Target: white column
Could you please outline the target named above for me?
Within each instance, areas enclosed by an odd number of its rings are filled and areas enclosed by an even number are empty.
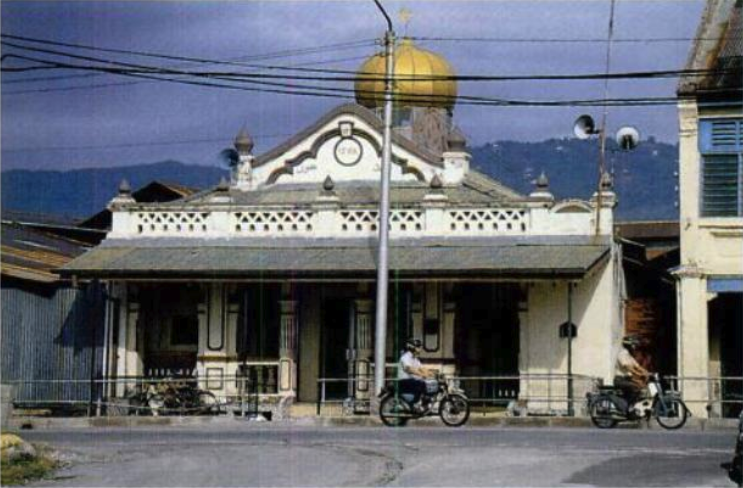
[[[120,314],[116,353],[116,377],[139,376],[143,373],[142,369],[143,365],[140,355],[137,338],[137,330],[140,312],[140,307],[136,299],[136,293],[132,285],[122,286]],[[132,384],[126,384],[120,383],[116,390],[117,396],[123,396],[126,392],[127,388],[131,388]]]
[[[697,273],[687,272],[680,275],[678,301],[679,299],[677,335],[678,347],[678,375],[685,378],[709,378],[709,342],[707,304],[706,279]],[[706,403],[709,399],[709,381],[688,379],[681,382],[679,386],[685,400],[689,401],[688,406],[694,416],[703,418],[707,417]]]
[[[369,382],[362,380],[372,373],[371,366],[373,351],[373,327],[372,300],[368,299],[357,299],[354,304],[356,344],[356,371],[359,378],[355,385],[356,399],[365,399],[369,397],[370,391]]]
[[[297,376],[296,371],[298,326],[297,313],[297,300],[280,300],[280,346],[279,389],[279,393],[288,396],[295,396],[296,392]]]
[[[204,284],[201,302],[198,305],[199,335],[198,342],[197,371],[201,387],[209,390],[219,397],[227,396],[227,387],[229,371],[227,369],[229,359],[227,343],[227,314],[228,316],[226,284],[221,283]]]

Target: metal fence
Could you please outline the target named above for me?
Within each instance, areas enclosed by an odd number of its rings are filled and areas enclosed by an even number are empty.
[[[743,409],[743,377],[737,376],[702,377],[682,376],[666,376],[662,379],[667,382],[669,388],[681,392],[686,403],[691,405],[698,404],[703,404],[712,417],[736,418]]]
[[[525,412],[553,415],[572,415],[577,411],[582,412],[585,405],[586,392],[595,391],[601,380],[590,376],[558,374],[531,374],[525,375],[480,376],[457,376],[447,377],[446,381],[462,389],[474,405],[509,408],[511,414],[517,415]],[[369,413],[370,399],[374,391],[373,374],[340,378],[319,378],[317,384],[316,412],[319,416],[326,406],[340,411],[344,415]],[[387,383],[395,383],[396,379],[388,379]]]
[[[53,380],[16,380],[3,382],[13,387],[16,408],[27,409],[42,409],[53,415],[182,415],[211,414],[231,412],[247,416],[257,414],[263,401],[268,398],[274,399],[279,397],[277,379],[278,363],[246,366],[233,375],[144,377],[138,376],[88,380],[61,379]],[[72,398],[67,393],[72,390],[79,394]]]

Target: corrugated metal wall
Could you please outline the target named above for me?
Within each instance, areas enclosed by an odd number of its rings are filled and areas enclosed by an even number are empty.
[[[56,382],[26,383],[16,386],[16,401],[22,403],[85,401],[89,400],[91,392],[90,380],[92,371],[96,379],[101,377],[105,303],[102,286],[94,283],[78,289],[67,287],[41,287],[5,280],[1,289],[2,319],[1,332],[2,336],[1,351],[2,382],[6,383],[21,380],[88,380],[79,382]]]

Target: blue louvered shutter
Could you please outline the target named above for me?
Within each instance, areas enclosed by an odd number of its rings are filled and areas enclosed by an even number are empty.
[[[715,119],[713,120],[704,120],[700,121],[700,151],[702,154],[711,153],[739,153],[743,147],[743,119]]]
[[[702,158],[702,191],[701,210],[702,216],[713,217],[732,217],[743,216],[743,119],[715,119],[700,121],[699,145]]]

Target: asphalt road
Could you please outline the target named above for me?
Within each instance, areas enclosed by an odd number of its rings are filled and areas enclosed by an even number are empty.
[[[63,431],[28,431],[23,434],[29,441],[46,443],[58,450],[71,466],[59,471],[56,479],[40,482],[38,486],[521,486],[732,486],[720,464],[731,459],[735,432],[621,430],[522,428],[472,428],[416,427],[403,429],[340,427],[299,427],[247,423],[235,421],[224,425],[183,428],[82,429]]]

